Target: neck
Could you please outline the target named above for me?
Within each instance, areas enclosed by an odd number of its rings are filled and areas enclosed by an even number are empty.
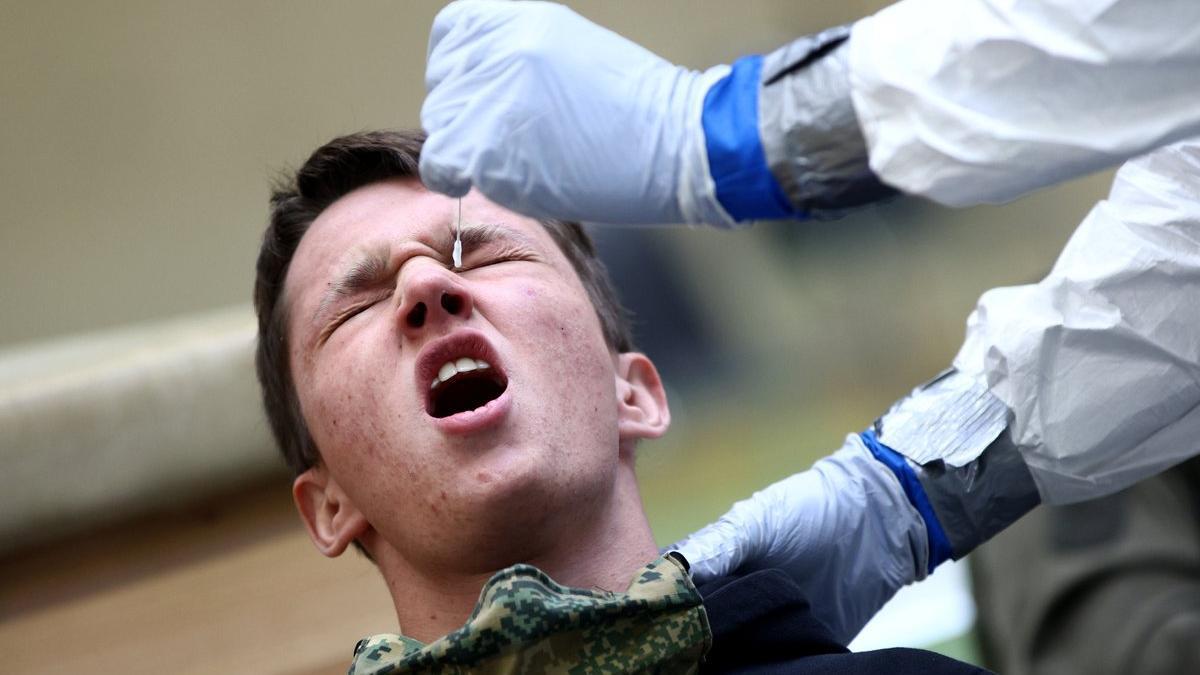
[[[525,555],[515,554],[498,567],[481,572],[464,565],[415,566],[391,547],[372,548],[393,600],[402,634],[428,643],[462,626],[469,617],[487,580],[497,571],[513,564],[526,563],[538,567],[559,583],[572,587],[595,588],[618,592],[626,590],[636,571],[657,556],[657,549],[642,504],[631,462],[622,461],[619,467],[613,498],[582,526],[575,522],[559,531],[541,533],[542,545],[529,548]]]

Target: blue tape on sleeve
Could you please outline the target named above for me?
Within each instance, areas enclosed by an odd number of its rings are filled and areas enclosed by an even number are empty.
[[[736,220],[806,218],[808,213],[794,209],[768,167],[758,128],[758,97],[762,56],[748,56],[740,59],[733,64],[729,75],[715,83],[706,94],[703,107],[702,120],[711,175],[714,180],[717,198],[726,211]]]
[[[926,524],[929,542],[928,572],[932,572],[941,563],[952,557],[952,547],[918,478],[903,456],[880,442],[876,438],[874,430],[866,430],[859,435],[874,457],[890,469],[897,478],[904,490],[910,502],[919,513]]]

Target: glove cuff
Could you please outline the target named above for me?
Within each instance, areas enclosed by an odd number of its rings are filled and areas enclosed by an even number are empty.
[[[794,209],[769,168],[759,133],[759,85],[763,62],[762,56],[748,56],[735,62],[727,75],[708,88],[703,102],[702,123],[706,154],[717,200],[735,221],[805,217],[805,211]]]
[[[1030,470],[1008,433],[1008,408],[988,390],[984,383],[951,368],[892,407],[875,425],[874,433],[879,443],[905,459],[903,470],[920,484],[920,497],[927,503],[945,540],[940,554],[959,559],[1039,504],[1041,499]],[[931,552],[930,569],[940,561]],[[934,543],[931,526],[931,550]]]
[[[704,88],[697,131],[687,136],[703,139],[703,148],[692,147],[684,155],[679,209],[692,222],[705,221],[728,225],[741,220],[797,218],[835,218],[853,208],[898,194],[870,170],[868,150],[851,99],[847,41],[851,27],[841,26],[793,42],[765,57],[751,56],[740,59]]]
[[[721,64],[706,71],[697,77],[692,89],[692,94],[686,105],[684,125],[683,147],[680,156],[677,191],[678,210],[684,223],[706,223],[722,227],[734,227],[738,222],[727,212],[717,198],[716,186],[711,173],[703,125],[704,103],[708,93],[714,85],[728,76],[731,67]]]
[[[922,483],[919,479],[916,470],[905,457],[879,441],[876,429],[869,429],[860,434],[860,438],[865,446],[877,460],[886,466],[897,479],[910,503],[917,511],[925,524],[928,544],[927,573],[932,573],[935,568],[953,555],[954,551],[950,540],[936,512]]]

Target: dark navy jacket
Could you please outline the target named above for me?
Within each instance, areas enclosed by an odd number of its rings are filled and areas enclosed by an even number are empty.
[[[768,569],[744,574],[723,577],[698,585],[712,630],[713,644],[701,667],[701,673],[838,675],[854,673],[878,673],[892,675],[982,675],[987,671],[932,652],[903,648],[852,653],[834,640],[829,631],[812,613],[798,586],[780,570]]]

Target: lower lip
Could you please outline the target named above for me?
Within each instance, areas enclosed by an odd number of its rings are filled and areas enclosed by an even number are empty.
[[[430,417],[435,427],[443,433],[450,435],[467,435],[486,430],[499,424],[505,417],[511,408],[511,399],[510,388],[506,387],[499,397],[476,409],[458,413],[442,418]]]

